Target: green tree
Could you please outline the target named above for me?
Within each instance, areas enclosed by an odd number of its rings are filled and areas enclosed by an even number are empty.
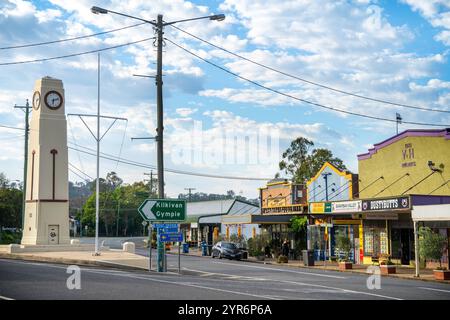
[[[310,179],[318,172],[325,162],[329,162],[341,170],[347,170],[342,160],[334,156],[330,150],[321,148],[310,150],[314,145],[313,141],[307,139],[302,137],[299,137],[293,140],[288,148],[282,155],[282,159],[279,163],[279,169],[292,176],[292,181],[296,183],[304,183],[305,181]]]
[[[419,241],[419,254],[423,259],[438,260],[440,265],[439,269],[442,269],[442,264],[441,259],[443,255],[447,248],[448,242],[447,237],[444,236],[438,233],[433,232],[429,227],[421,227],[419,231],[420,240]]]
[[[289,228],[295,233],[295,245],[294,249],[298,255],[301,255],[301,251],[307,248],[307,217],[303,216],[295,216],[291,219]]]
[[[22,208],[23,200],[22,195],[23,195],[22,191],[14,188],[0,188],[0,226],[7,227],[17,228],[21,227],[22,217]]]

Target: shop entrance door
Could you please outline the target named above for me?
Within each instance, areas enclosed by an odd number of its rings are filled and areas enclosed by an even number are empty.
[[[410,242],[409,229],[401,229],[401,237],[400,241],[401,251],[401,264],[404,265],[409,265],[410,263]]]

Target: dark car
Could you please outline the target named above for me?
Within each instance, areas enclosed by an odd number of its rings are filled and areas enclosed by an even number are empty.
[[[222,242],[222,241],[215,244],[212,249],[212,258],[218,257],[219,259],[224,258],[240,260],[242,257],[242,251],[238,248],[236,244],[231,242]]]

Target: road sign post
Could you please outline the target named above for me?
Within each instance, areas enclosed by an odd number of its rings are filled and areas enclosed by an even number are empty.
[[[150,223],[148,228],[149,230],[149,271],[151,271],[152,265],[152,234],[153,236],[152,224]]]
[[[145,221],[154,222],[161,222],[153,227],[157,228],[157,272],[162,272],[167,271],[164,239],[161,238],[161,235],[165,235],[178,233],[178,226],[174,227],[174,224],[169,222],[181,222],[186,220],[186,200],[160,199],[146,199],[138,209],[138,211]],[[174,242],[183,240],[167,240]],[[174,239],[172,235],[169,239]],[[163,227],[158,225],[163,224]],[[162,237],[166,239],[166,236]],[[179,237],[175,238],[179,239]]]

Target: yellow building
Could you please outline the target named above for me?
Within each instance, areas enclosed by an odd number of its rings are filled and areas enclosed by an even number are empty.
[[[375,144],[367,153],[358,155],[359,179],[359,196],[362,201],[364,245],[364,263],[370,263],[372,258],[388,253],[393,259],[402,264],[410,264],[415,260],[413,223],[411,213],[415,206],[428,205],[436,205],[450,202],[450,128],[442,130],[407,130],[380,143]],[[448,235],[448,225],[442,224],[433,226]]]
[[[406,194],[439,195],[445,195],[450,196],[450,149],[450,129],[442,130],[407,130],[402,133],[375,145],[367,153],[358,155],[358,161],[360,184],[360,198],[388,197]]]

